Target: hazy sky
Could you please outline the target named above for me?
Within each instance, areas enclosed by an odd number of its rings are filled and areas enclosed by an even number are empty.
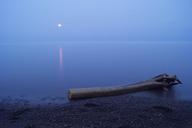
[[[31,41],[46,40],[44,41],[53,40],[59,41],[66,40],[141,40],[192,40],[192,0],[0,0],[0,40],[27,40]],[[57,25],[60,23],[64,25],[60,29]]]

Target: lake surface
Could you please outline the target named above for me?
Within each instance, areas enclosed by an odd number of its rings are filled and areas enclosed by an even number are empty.
[[[136,95],[150,97],[164,97],[179,100],[192,100],[191,90],[192,88],[192,81],[191,77],[192,71],[192,53],[192,42],[137,42],[115,41],[86,41],[72,42],[24,42],[0,43],[0,97],[3,98],[7,97],[12,98],[40,99],[53,98],[62,98],[67,99],[67,90],[70,88],[83,87],[104,86],[128,84],[148,79],[156,75],[163,73],[176,74],[184,84],[176,86],[173,90],[168,92],[162,91],[152,91],[133,94]]]

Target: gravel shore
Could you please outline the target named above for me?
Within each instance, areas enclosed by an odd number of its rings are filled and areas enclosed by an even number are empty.
[[[10,102],[5,100],[1,100],[0,105],[0,128],[192,128],[192,102],[186,101],[176,101],[164,99],[135,97],[128,95],[124,95],[122,96],[109,97],[90,99],[82,100],[78,101],[74,101],[67,103],[63,103],[58,104],[54,103],[44,104],[31,104],[27,101],[18,100],[14,102]]]

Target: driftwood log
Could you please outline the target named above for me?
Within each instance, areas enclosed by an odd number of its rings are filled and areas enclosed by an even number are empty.
[[[99,97],[106,96],[120,95],[121,94],[129,93],[141,91],[158,88],[167,88],[172,87],[172,86],[177,84],[181,84],[181,82],[177,77],[176,75],[161,74],[157,76],[156,76],[151,79],[136,83],[127,85],[120,86],[102,87],[81,88],[79,88],[69,89],[69,93],[68,96],[70,100],[80,99],[87,98]]]

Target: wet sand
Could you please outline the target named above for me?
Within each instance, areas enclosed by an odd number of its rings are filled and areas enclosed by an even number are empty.
[[[74,101],[67,103],[61,101],[61,103],[52,103],[51,101],[47,104],[31,104],[30,101],[24,100],[15,100],[13,103],[5,99],[1,99],[0,106],[0,128],[192,128],[192,102],[188,101],[176,101],[164,99],[135,97],[128,95],[124,95],[122,96],[109,97],[90,99],[82,100],[78,101]]]

